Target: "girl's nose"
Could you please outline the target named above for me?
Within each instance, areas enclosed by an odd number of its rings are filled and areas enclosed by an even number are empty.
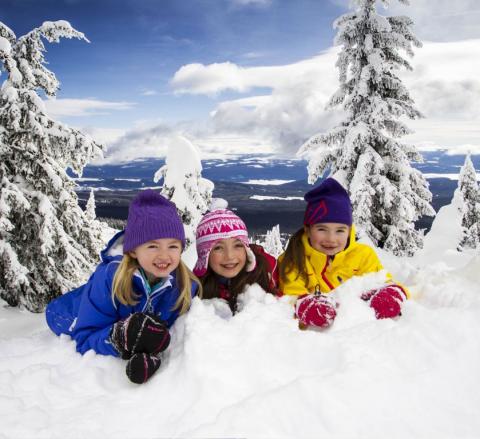
[[[227,260],[233,259],[234,255],[234,253],[233,249],[227,248],[226,248],[225,252],[225,256]]]
[[[167,253],[166,250],[162,249],[157,249],[156,253],[155,254],[155,258],[165,258],[167,257]]]
[[[328,242],[332,242],[335,238],[335,237],[334,233],[329,233],[326,235],[326,239]]]

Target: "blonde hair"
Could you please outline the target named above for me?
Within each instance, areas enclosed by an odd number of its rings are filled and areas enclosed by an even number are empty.
[[[112,290],[112,295],[118,299],[124,305],[137,305],[139,297],[133,290],[132,285],[134,272],[140,267],[136,259],[125,253],[117,269],[113,279]],[[180,309],[180,314],[184,314],[190,308],[191,302],[192,281],[196,282],[198,286],[197,294],[201,299],[203,292],[202,287],[199,280],[181,260],[176,270],[176,279],[180,292],[179,296],[172,309],[173,310]]]

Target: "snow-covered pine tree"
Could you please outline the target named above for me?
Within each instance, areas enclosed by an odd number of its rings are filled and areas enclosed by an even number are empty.
[[[85,209],[85,215],[88,221],[92,222],[96,220],[96,209],[95,198],[93,189],[91,189],[88,201],[87,201]]]
[[[186,249],[195,241],[195,235],[197,226],[200,221],[203,214],[208,210],[211,200],[214,184],[209,180],[201,177],[202,167],[199,152],[195,145],[183,136],[172,136],[168,148],[165,164],[155,173],[154,181],[157,182],[163,179],[163,185],[161,193],[175,203],[180,216],[184,225],[186,237]]]
[[[463,236],[460,244],[459,249],[475,248],[480,247],[480,195],[476,172],[471,159],[470,155],[467,155],[463,166],[460,171],[458,185],[458,190],[463,198],[462,215],[462,222]]]
[[[74,191],[75,184],[66,174],[67,167],[80,175],[84,166],[94,156],[102,153],[102,147],[77,130],[68,127],[49,118],[39,93],[54,97],[60,85],[54,73],[45,67],[43,38],[49,42],[59,42],[60,38],[74,38],[86,40],[83,34],[75,30],[65,20],[45,23],[18,39],[12,30],[0,21],[0,60],[7,75],[0,91],[0,296],[12,306],[21,305],[31,311],[40,312],[50,300],[61,293],[76,286],[83,280],[92,266],[99,244],[90,231]]]
[[[90,231],[92,236],[99,244],[103,243],[102,235],[103,233],[103,228],[107,226],[106,224],[101,222],[97,220],[95,199],[93,187],[90,192],[89,198],[85,207],[84,215]]]
[[[275,225],[277,226],[273,226],[271,230],[267,231],[265,238],[264,247],[265,251],[270,254],[276,258],[284,251],[281,239],[280,232],[280,225]]]
[[[422,174],[411,167],[410,161],[423,161],[415,146],[402,143],[395,139],[411,132],[400,119],[405,116],[413,120],[421,116],[403,83],[394,72],[401,67],[412,69],[408,61],[401,56],[400,50],[413,57],[412,45],[420,48],[421,44],[411,31],[412,21],[406,16],[385,17],[378,14],[376,8],[376,0],[354,0],[356,10],[337,19],[334,25],[337,29],[336,44],[344,45],[336,63],[339,70],[340,89],[331,97],[328,108],[343,104],[346,116],[343,122],[326,133],[314,135],[299,149],[298,155],[308,158],[309,183],[313,183],[329,169],[345,186],[350,194],[354,211],[354,220],[358,228],[363,229],[377,245],[398,255],[411,255],[422,246],[423,233],[414,229],[414,223],[421,215],[435,215],[431,203],[432,195]],[[388,6],[390,0],[380,0],[384,6]],[[407,4],[407,0],[398,0]]]

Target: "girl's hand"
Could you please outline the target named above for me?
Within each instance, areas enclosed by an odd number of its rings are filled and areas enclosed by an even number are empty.
[[[390,284],[377,289],[371,290],[362,294],[361,298],[366,301],[370,300],[370,307],[374,308],[376,319],[393,318],[401,315],[401,304],[407,296],[401,286],[394,284]]]
[[[170,335],[166,324],[155,315],[137,312],[122,320],[116,322],[113,326],[110,338],[113,345],[123,359],[128,359],[137,353],[157,354],[163,351],[168,347],[170,340]]]
[[[309,294],[297,300],[296,305],[296,316],[299,320],[299,329],[306,329],[310,326],[321,328],[327,328],[332,324],[336,316],[336,308],[338,304],[333,298],[323,294],[317,293]]]

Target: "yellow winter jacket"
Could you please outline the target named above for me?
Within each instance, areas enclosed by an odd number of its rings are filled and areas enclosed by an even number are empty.
[[[328,264],[328,256],[311,247],[305,232],[302,237],[302,242],[305,249],[305,261],[308,278],[308,283],[298,276],[298,271],[295,269],[288,273],[286,283],[280,279],[279,288],[284,294],[291,295],[300,295],[314,292],[317,285],[319,286],[322,293],[328,293],[353,276],[360,276],[365,274],[382,270],[383,268],[375,252],[370,246],[356,242],[354,226],[352,224],[350,235],[349,243],[346,249],[336,254],[333,259]],[[280,267],[285,254],[281,254],[278,259]],[[387,279],[390,279],[390,275],[387,275]]]

